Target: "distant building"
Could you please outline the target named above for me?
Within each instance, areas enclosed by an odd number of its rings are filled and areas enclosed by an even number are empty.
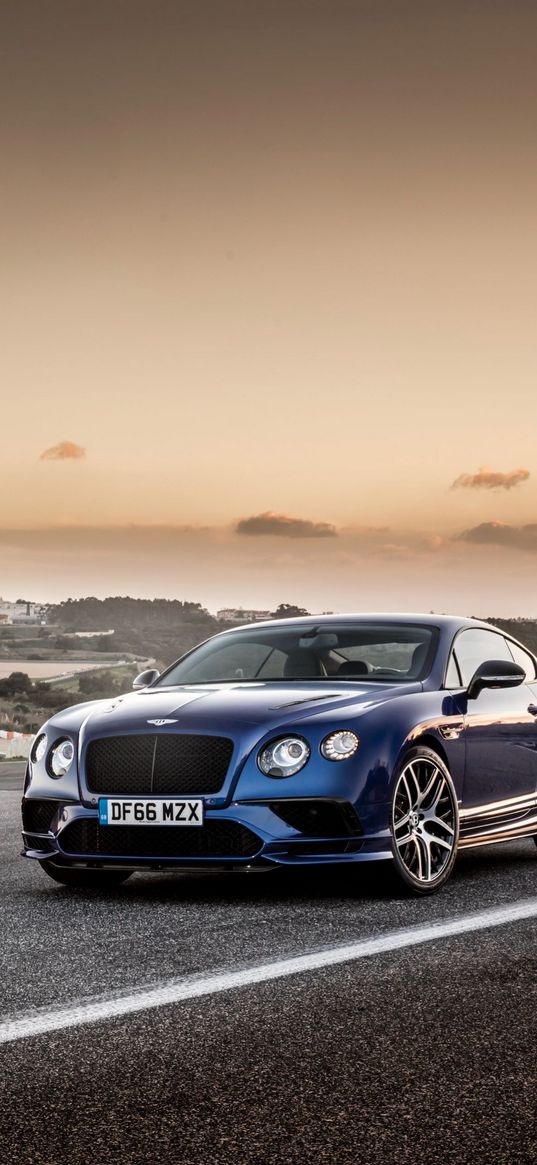
[[[80,638],[90,638],[112,636],[114,633],[114,629],[108,629],[104,630],[89,630],[69,632],[62,632],[62,638],[71,638],[75,639]]]
[[[3,623],[14,624],[41,624],[45,622],[47,609],[46,604],[22,601],[14,601],[5,600],[0,597],[0,617],[5,616],[2,620]]]
[[[230,608],[228,609],[220,609],[217,613],[217,619],[222,622],[230,624],[234,624],[253,623],[266,620],[271,618],[271,612],[260,610],[236,608]]]

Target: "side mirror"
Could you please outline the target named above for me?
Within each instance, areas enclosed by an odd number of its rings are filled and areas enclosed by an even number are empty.
[[[139,674],[134,680],[132,685],[133,689],[141,689],[151,685],[159,676],[160,672],[156,669],[148,669]]]
[[[520,666],[513,661],[488,660],[479,665],[471,680],[467,690],[467,699],[475,699],[483,689],[506,689],[521,685],[526,680],[526,673]]]

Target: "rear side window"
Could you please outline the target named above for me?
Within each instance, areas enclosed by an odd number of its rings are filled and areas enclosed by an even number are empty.
[[[533,681],[536,677],[535,663],[531,655],[518,645],[510,640],[507,640],[508,644],[514,660],[517,664],[525,670],[527,681]]]
[[[512,661],[512,656],[506,641],[501,634],[478,628],[461,631],[456,640],[454,646],[454,652],[464,687],[468,685],[478,667],[483,663],[490,660],[501,660]]]

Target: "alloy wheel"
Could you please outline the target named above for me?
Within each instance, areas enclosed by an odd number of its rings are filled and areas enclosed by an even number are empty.
[[[457,807],[451,782],[441,767],[432,757],[421,755],[408,760],[399,773],[394,793],[392,825],[394,841],[401,864],[410,881],[425,885],[434,883],[439,880],[450,863],[457,840]]]

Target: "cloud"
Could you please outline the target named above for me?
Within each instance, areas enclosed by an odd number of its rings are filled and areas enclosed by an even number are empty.
[[[446,544],[445,538],[438,534],[434,533],[425,535],[421,539],[421,547],[426,551],[434,552],[443,548]]]
[[[518,468],[506,473],[494,471],[483,465],[476,474],[461,474],[452,484],[451,489],[463,488],[468,489],[511,489],[530,478],[530,472],[524,468]]]
[[[235,530],[239,535],[258,536],[273,535],[294,538],[316,538],[333,537],[337,535],[336,526],[326,523],[288,517],[288,516],[271,512],[266,512],[261,514],[242,519],[237,523]]]
[[[537,524],[520,528],[487,522],[456,537],[447,531],[440,546],[433,531],[393,529],[384,534],[345,536],[338,530],[338,538],[280,538],[238,537],[230,525],[207,528],[180,526],[53,526],[29,529],[0,528],[0,551],[3,592],[11,598],[24,593],[46,602],[84,595],[113,595],[160,596],[201,602],[211,610],[238,605],[271,609],[292,598],[310,610],[452,610],[457,607],[468,612],[482,610],[484,584],[489,608],[508,615],[521,615],[532,610],[537,547]]]
[[[384,527],[347,526],[339,529],[340,538],[361,555],[401,558],[420,557],[445,549],[450,540],[436,532],[406,529],[395,529]]]
[[[86,454],[85,448],[73,442],[67,441],[63,441],[45,450],[40,456],[39,460],[53,460],[58,461],[83,459]]]
[[[537,554],[537,523],[532,523],[521,526],[515,526],[501,522],[493,521],[482,523],[465,531],[458,535],[458,539],[480,545],[489,544],[501,546],[510,549],[517,549]]]

